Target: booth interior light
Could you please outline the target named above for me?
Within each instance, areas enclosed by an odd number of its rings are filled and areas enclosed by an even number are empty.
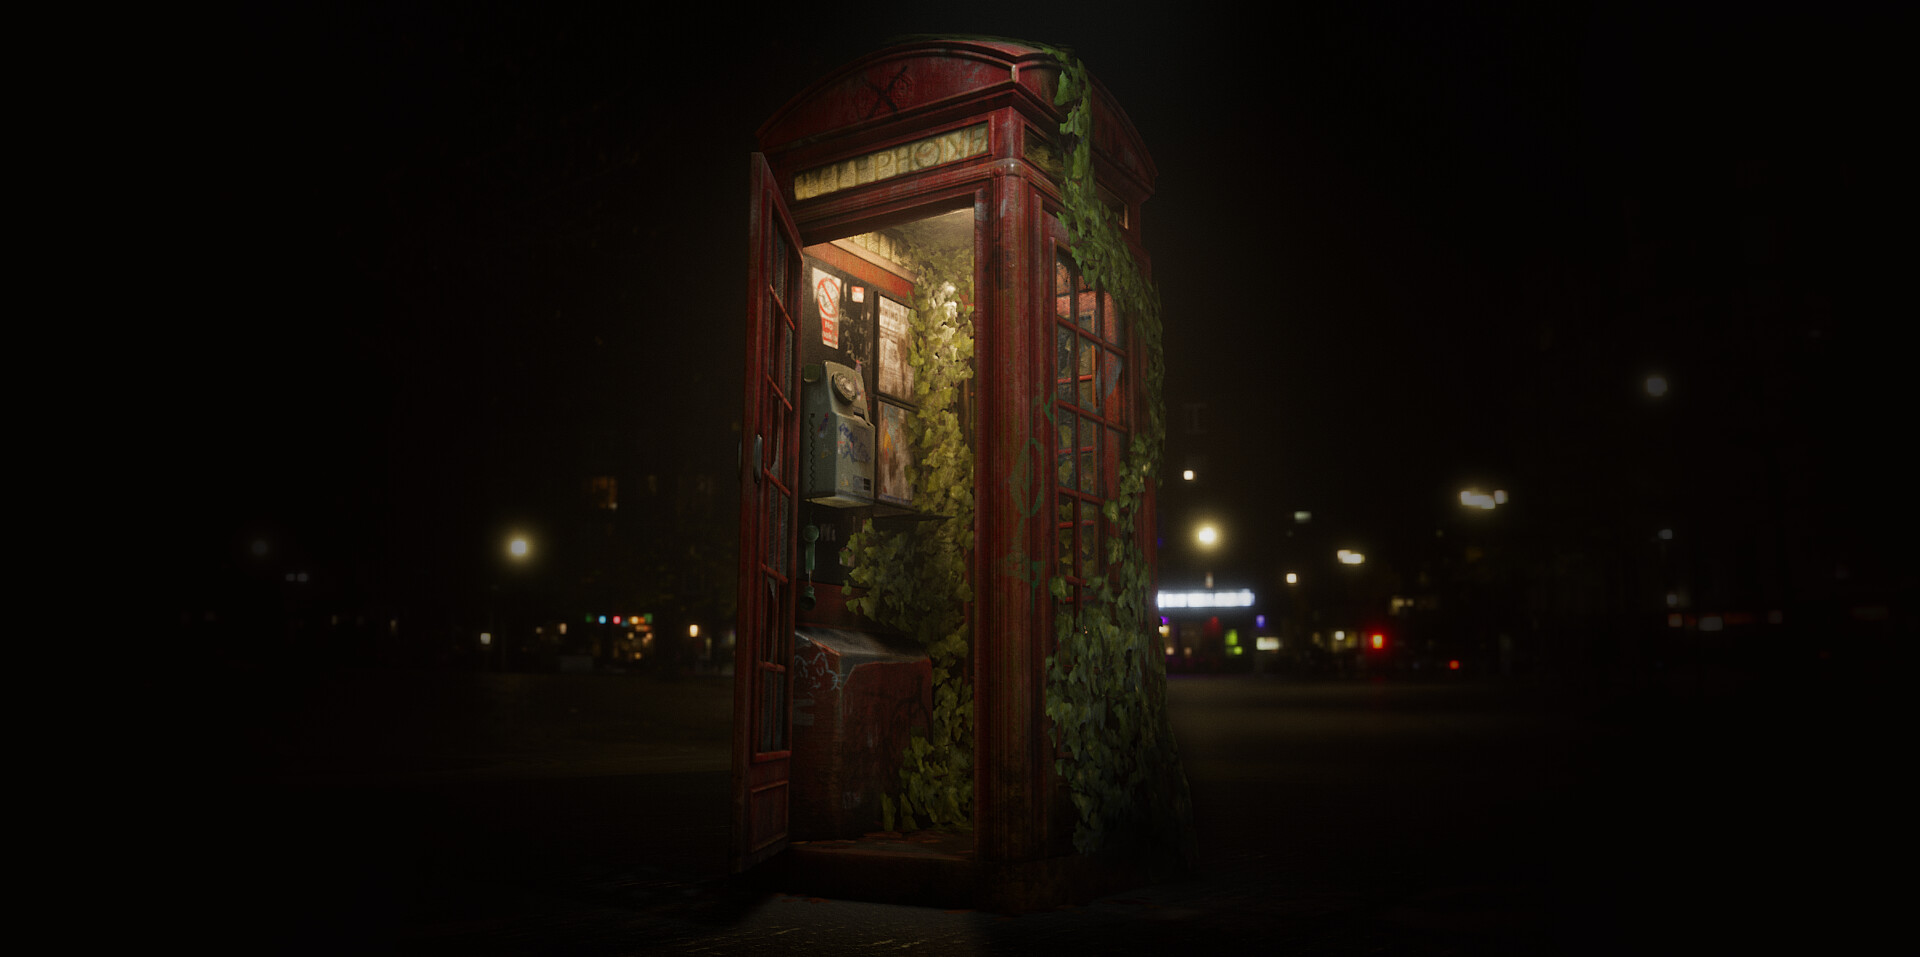
[[[1157,607],[1162,608],[1214,608],[1251,607],[1255,602],[1254,592],[1242,589],[1235,591],[1200,591],[1178,592],[1161,591],[1157,595]]]

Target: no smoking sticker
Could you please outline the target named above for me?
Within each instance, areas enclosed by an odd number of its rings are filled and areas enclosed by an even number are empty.
[[[816,268],[813,272],[814,292],[820,316],[822,342],[827,348],[838,349],[838,319],[841,284],[839,278]]]

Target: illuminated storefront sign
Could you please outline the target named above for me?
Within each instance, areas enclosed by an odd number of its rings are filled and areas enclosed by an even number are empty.
[[[1254,592],[1243,589],[1235,591],[1224,591],[1158,592],[1157,602],[1158,608],[1216,608],[1251,607],[1255,602]]]
[[[802,200],[982,155],[988,152],[988,126],[983,123],[796,174],[794,180],[794,199]]]

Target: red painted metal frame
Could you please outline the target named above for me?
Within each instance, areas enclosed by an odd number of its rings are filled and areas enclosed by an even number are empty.
[[[789,305],[797,303],[800,263],[797,231],[763,155],[753,155],[744,405],[742,424],[738,618],[736,626],[731,864],[742,871],[785,847],[790,766],[791,662],[795,596],[792,582],[796,543],[791,529],[797,517],[798,431],[793,353],[798,329]],[[783,542],[771,543],[768,504],[776,496],[784,498],[788,532]]]

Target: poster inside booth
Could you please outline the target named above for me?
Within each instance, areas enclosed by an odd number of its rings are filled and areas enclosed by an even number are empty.
[[[879,500],[896,505],[910,506],[912,502],[911,477],[910,473],[911,453],[907,421],[908,409],[884,399],[880,402],[879,447],[876,481],[876,493]]]
[[[854,254],[851,242],[810,247],[804,259],[808,294],[803,300],[801,362],[811,365],[837,364],[855,370],[861,382],[863,409],[874,428],[876,451],[873,476],[876,505],[907,510],[913,506],[910,428],[914,374],[911,364],[911,283],[902,276]],[[818,530],[820,549],[816,551],[815,580],[843,583],[846,570],[838,562],[839,547],[873,513],[869,510],[808,506],[806,522]]]
[[[878,301],[879,353],[878,388],[880,392],[903,400],[912,399],[913,371],[910,362],[910,343],[911,323],[909,306],[881,294]]]
[[[910,361],[910,306],[881,294],[877,302],[878,346],[878,390],[881,396],[879,465],[877,479],[877,495],[884,502],[904,506],[912,505],[911,464],[907,408],[897,403],[911,398],[913,390],[913,371]]]

